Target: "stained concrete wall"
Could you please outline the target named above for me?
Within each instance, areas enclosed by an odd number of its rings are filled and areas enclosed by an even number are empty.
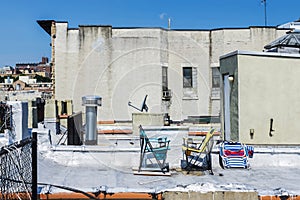
[[[117,32],[115,38],[112,38],[112,31],[111,27],[104,27],[82,26],[77,30],[67,30],[67,23],[57,24],[56,59],[56,82],[60,87],[56,87],[56,98],[59,99],[70,97],[73,99],[75,111],[83,110],[81,103],[81,97],[86,95],[95,94],[100,95],[103,100],[103,106],[99,108],[99,112],[98,119],[109,119],[126,120],[131,119],[131,113],[134,109],[128,106],[129,99],[135,105],[141,104],[145,95],[148,94],[148,98],[147,102],[151,112],[160,111],[161,98],[156,98],[156,95],[161,93],[161,71],[159,57],[160,51],[159,30],[151,32],[143,30],[130,32],[122,34]],[[139,39],[142,36],[143,40]]]
[[[199,199],[212,200],[231,200],[235,199],[244,200],[257,200],[258,198],[258,193],[253,191],[251,192],[243,192],[229,191],[225,191],[205,192],[200,192],[192,191],[186,192],[168,191],[163,193],[163,199],[167,200],[180,199],[199,200]]]
[[[211,33],[212,42],[211,46],[211,62],[219,66],[219,57],[227,53],[240,49],[250,51],[259,51],[259,52],[263,51],[265,45],[280,37],[285,34],[287,30],[268,27],[251,27],[247,28],[224,29],[214,30]]]
[[[170,109],[170,116],[174,119],[180,120],[184,119],[188,116],[208,115],[209,111],[210,84],[209,77],[209,31],[168,31],[168,43],[169,47],[168,51],[169,55],[169,87],[173,92],[173,97]],[[197,80],[193,80],[193,88],[183,88],[182,67],[194,67],[193,77]]]
[[[103,100],[103,106],[99,108],[98,120],[130,120],[134,109],[128,106],[128,100],[135,104],[141,104],[144,96],[148,95],[147,103],[150,112],[159,113],[165,110],[162,100],[162,66],[168,67],[168,86],[171,90],[173,95],[168,110],[173,120],[183,120],[188,116],[211,115],[220,115],[219,99],[211,100],[211,66],[219,66],[219,56],[235,49],[262,50],[264,45],[284,34],[286,30],[281,30],[271,27],[267,28],[255,27],[236,29],[196,30],[167,30],[156,28],[113,28],[109,26],[80,26],[76,29],[69,29],[67,22],[56,22],[55,53],[55,94],[57,100],[69,99],[73,100],[75,112],[84,110],[81,104],[81,96],[93,94],[101,96]],[[193,82],[194,88],[183,88],[182,67],[193,67]]]
[[[161,113],[133,113],[132,116],[132,126],[133,134],[135,135],[139,135],[139,128],[140,124],[142,126],[163,126],[164,124],[164,115]]]
[[[221,59],[221,70],[223,74],[227,71],[235,71],[234,79],[237,83],[238,92],[231,94],[231,103],[236,100],[237,113],[231,115],[231,121],[237,120],[237,126],[232,127],[231,131],[238,134],[239,141],[252,144],[300,144],[299,135],[300,126],[298,120],[300,117],[300,93],[299,95],[300,87],[298,74],[300,73],[300,56],[296,54],[259,53],[252,52],[235,52],[230,55]],[[270,119],[273,119],[272,135],[270,135]],[[238,63],[231,62],[231,67],[226,60],[236,59]],[[252,138],[250,134],[250,129],[255,130]]]
[[[11,107],[12,116],[11,114],[12,120],[12,129],[10,130],[12,133],[10,136],[12,140],[12,142],[19,141],[30,137],[30,134],[28,130],[28,102],[24,101],[7,101],[6,104]]]
[[[51,120],[56,121],[57,116],[56,111],[56,104],[55,100],[51,99],[49,99],[45,101],[45,120]]]

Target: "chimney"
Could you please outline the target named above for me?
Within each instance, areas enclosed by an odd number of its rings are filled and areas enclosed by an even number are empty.
[[[42,61],[41,64],[45,64],[48,63],[48,58],[46,57],[42,57]]]
[[[83,104],[86,108],[86,115],[85,140],[85,144],[88,145],[97,145],[97,106],[101,106],[102,102],[102,98],[98,96],[94,95],[88,95],[82,97],[82,106]]]

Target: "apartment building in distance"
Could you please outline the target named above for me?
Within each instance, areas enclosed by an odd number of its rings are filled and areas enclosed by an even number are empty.
[[[51,66],[47,57],[42,57],[42,61],[38,63],[17,63],[15,67],[15,74],[20,74],[32,76],[37,75],[39,75],[43,77],[51,78]]]
[[[52,87],[51,76],[52,67],[47,57],[42,57],[41,62],[35,63],[16,63],[15,67],[7,66],[1,68],[0,71],[1,82],[0,83],[0,89],[6,93],[4,95],[7,99],[10,95],[12,97],[8,99],[27,99],[28,92],[33,93],[34,91],[46,93],[45,94],[48,98],[52,96]],[[17,94],[18,91],[18,96]]]

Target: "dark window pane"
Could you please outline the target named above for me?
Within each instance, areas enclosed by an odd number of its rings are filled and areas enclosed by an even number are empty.
[[[218,69],[219,68],[212,68],[212,87],[215,88],[220,88],[220,79],[221,81],[220,77],[221,79],[220,73]]]
[[[163,91],[167,91],[168,89],[168,70],[167,72],[168,68],[166,67],[162,67],[162,87]]]
[[[183,87],[186,88],[194,86],[192,84],[192,67],[184,67],[183,70]]]

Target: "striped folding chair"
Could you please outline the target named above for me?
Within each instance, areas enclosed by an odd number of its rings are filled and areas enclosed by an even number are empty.
[[[254,149],[252,146],[250,146],[243,144],[239,142],[231,142],[225,141],[220,145],[219,162],[221,167],[226,169],[231,168],[243,168],[248,169],[250,166],[248,159],[253,157]]]

